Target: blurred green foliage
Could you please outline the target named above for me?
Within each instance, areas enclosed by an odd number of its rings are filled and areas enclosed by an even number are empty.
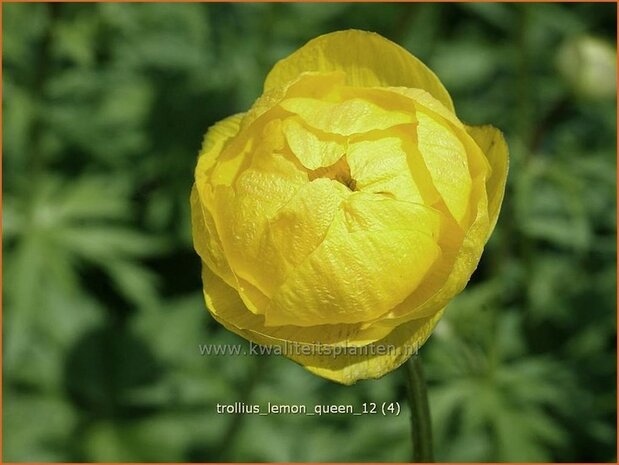
[[[614,89],[616,66],[610,54],[580,55],[591,47],[565,46],[581,39],[615,43],[616,5],[607,4],[4,4],[3,9],[3,79],[4,425],[4,461],[407,461],[411,451],[402,372],[346,388],[313,376],[285,358],[201,357],[198,343],[245,343],[216,324],[203,308],[198,257],[192,252],[188,199],[197,152],[205,129],[222,117],[246,109],[260,93],[262,81],[273,63],[318,34],[351,27],[376,31],[408,48],[434,69],[452,93],[461,118],[471,124],[491,123],[505,131],[512,152],[509,183],[500,222],[468,289],[454,301],[422,352],[429,379],[437,459],[456,461],[614,461],[616,444],[616,262],[616,118],[614,96],[598,89]],[[401,401],[404,408],[400,416],[217,416],[216,402],[326,404]]]

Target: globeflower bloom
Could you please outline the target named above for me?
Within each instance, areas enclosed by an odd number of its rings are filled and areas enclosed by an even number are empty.
[[[197,164],[191,202],[194,246],[202,261],[204,294],[209,311],[226,328],[257,344],[279,347],[280,351],[315,374],[344,384],[382,376],[402,364],[426,341],[450,300],[464,288],[475,268],[498,217],[507,175],[508,149],[500,132],[490,126],[468,127],[457,118],[450,96],[436,76],[425,65],[401,47],[376,34],[351,29],[320,36],[276,64],[266,78],[263,94],[247,112],[221,120],[207,131]]]

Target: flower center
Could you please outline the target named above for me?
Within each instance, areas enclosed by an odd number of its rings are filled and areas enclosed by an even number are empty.
[[[352,191],[356,191],[356,181],[352,178],[349,165],[346,159],[346,155],[344,153],[338,161],[331,165],[313,170],[309,172],[309,179],[311,181],[317,178],[325,178],[332,179],[342,184]]]

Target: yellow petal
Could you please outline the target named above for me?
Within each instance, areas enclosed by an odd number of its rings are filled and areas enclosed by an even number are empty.
[[[197,186],[193,187],[191,199],[192,228],[194,247],[205,263],[228,285],[238,290],[248,309],[255,313],[263,313],[268,303],[268,298],[256,286],[234,273],[231,268],[213,216],[207,206],[214,207],[214,196],[211,188],[207,186],[203,196],[199,195]],[[225,189],[220,186],[218,190]]]
[[[244,153],[234,153],[227,158],[230,160],[222,160],[222,155],[224,148],[230,144],[238,134],[240,130],[240,124],[245,114],[237,114],[220,121],[211,127],[205,135],[195,171],[195,177],[199,192],[206,187],[208,177],[212,178],[212,171],[216,170],[222,178],[221,184],[229,184],[238,171],[239,164],[244,158]]]
[[[423,203],[422,195],[410,172],[406,155],[401,146],[401,141],[399,137],[383,137],[376,140],[367,140],[349,144],[349,148],[346,157],[350,170],[351,176],[355,181],[357,190],[370,193],[385,194],[399,200],[404,200],[417,203]]]
[[[324,132],[346,136],[392,127],[401,124],[413,122],[413,117],[410,113],[386,110],[366,100],[354,98],[337,103],[301,97],[294,97],[283,100],[280,104],[282,108],[298,115],[310,126]]]
[[[370,378],[378,378],[392,371],[403,363],[425,343],[442,314],[442,310],[437,311],[433,316],[412,320],[392,330],[377,326],[362,330],[359,325],[321,325],[304,328],[293,326],[265,327],[262,316],[249,313],[235,291],[214,274],[203,264],[204,293],[207,306],[214,318],[231,331],[255,343],[288,350],[286,355],[310,371],[327,379],[349,385],[359,380]]]
[[[208,309],[214,317],[218,321],[228,329],[258,344],[271,345],[280,345],[291,342],[311,348],[317,345],[326,346],[361,346],[369,344],[385,337],[391,332],[392,328],[379,327],[363,328],[359,324],[347,325],[319,325],[308,327],[301,327],[290,325],[271,327],[264,326],[264,316],[250,312],[236,290],[228,285],[203,262],[202,267],[202,274],[204,294]]]
[[[429,93],[422,89],[412,88],[394,87],[392,88],[386,88],[383,90],[394,92],[409,98],[415,102],[415,104],[438,115],[451,123],[457,128],[462,128],[463,125],[454,112],[432,96]]]
[[[310,253],[316,249],[324,239],[342,203],[352,193],[340,183],[329,179],[319,178],[302,186],[291,200],[285,206],[278,210],[277,214],[271,219],[268,226],[269,238],[273,247],[279,254],[286,267],[285,273],[302,263]]]
[[[210,213],[205,212],[197,190],[196,185],[194,185],[191,192],[190,200],[192,223],[192,235],[195,250],[198,254],[208,265],[213,270],[228,283],[232,286],[235,281],[231,271],[220,240]],[[205,217],[209,218],[208,224]]]
[[[251,108],[244,116],[241,123],[241,128],[245,129],[253,124],[269,111],[274,109],[280,101],[286,97],[303,97],[329,101],[337,99],[337,89],[343,85],[345,81],[344,73],[340,71],[326,73],[308,72],[303,72],[285,86],[273,88],[265,91],[254,103]]]
[[[214,167],[207,174],[209,178],[208,182],[214,186],[222,185],[227,186],[232,186],[242,172],[248,168],[250,163],[257,158],[268,158],[272,153],[281,151],[284,147],[285,141],[282,132],[282,120],[278,118],[274,118],[251,130],[241,130],[240,135],[234,138],[225,146]]]
[[[397,327],[386,337],[370,345],[359,348],[349,348],[348,353],[337,356],[313,356],[299,357],[294,359],[315,374],[348,386],[359,380],[379,378],[393,371],[409,359],[426,342],[442,315],[443,311],[439,309],[434,316],[412,320]]]
[[[356,192],[348,197],[343,205],[343,221],[348,232],[368,231],[403,230],[412,230],[428,236],[436,241],[440,233],[443,217],[441,212],[422,204],[406,201],[401,201],[387,197],[379,196],[362,192]]]
[[[344,96],[356,94],[356,95],[370,98],[376,103],[380,105],[387,101],[398,102],[400,108],[409,108],[413,110],[417,108],[440,117],[451,123],[454,127],[462,129],[464,126],[452,110],[446,107],[427,92],[422,89],[415,88],[395,87],[369,88],[359,88],[351,87],[346,89],[342,92]],[[402,97],[396,100],[395,96]]]
[[[324,137],[320,138],[313,132],[304,127],[296,118],[287,118],[284,123],[283,129],[288,145],[293,153],[305,167],[311,170],[331,165],[340,159],[344,154],[346,149],[345,144],[341,141]]]
[[[207,131],[196,169],[196,180],[191,193],[192,233],[195,249],[207,265],[228,285],[239,290],[247,307],[258,313],[266,307],[266,297],[254,286],[233,273],[231,269],[211,211],[212,205],[212,186],[208,183],[213,182],[214,161],[220,162],[223,149],[238,135],[243,114],[239,114],[218,122]],[[229,185],[239,169],[237,165],[236,169],[223,169],[219,171],[219,179],[225,185]],[[230,167],[236,163],[226,165]],[[241,156],[235,158],[241,160]]]
[[[488,208],[490,220],[489,236],[491,234],[496,224],[502,203],[504,194],[508,171],[508,147],[501,131],[491,126],[478,126],[476,127],[467,127],[467,131],[477,144],[485,155],[491,167],[492,172],[486,183],[486,188],[488,196]]]
[[[264,89],[266,90],[285,86],[299,76],[302,72],[315,71],[323,72],[344,71],[347,85],[366,87],[383,86],[418,88],[425,90],[449,109],[453,111],[453,106],[450,96],[436,75],[419,60],[403,48],[378,34],[356,30],[346,30],[323,35],[310,41],[291,55],[277,63],[266,78]]]
[[[230,269],[218,234],[211,214],[204,202],[204,193],[207,181],[207,173],[214,165],[218,159],[225,145],[238,134],[243,114],[237,114],[220,121],[211,127],[205,135],[195,171],[195,183],[191,192],[190,202],[192,218],[192,235],[196,251],[209,265],[213,270],[227,282],[232,284],[234,279]]]
[[[427,271],[441,253],[435,240],[437,234],[438,220],[436,211],[421,205],[356,192],[349,197],[336,217],[325,239],[307,259],[289,275],[284,283],[272,297],[272,301],[265,314],[267,326],[290,324],[305,326],[320,324],[356,323],[373,319],[387,312],[409,295],[421,281]]]
[[[226,118],[216,123],[210,127],[205,135],[199,155],[199,158],[196,170],[196,181],[205,174],[207,170],[211,168],[217,160],[224,146],[232,137],[236,136],[240,129],[240,123],[245,114],[241,113]]]
[[[254,158],[254,165],[242,172],[233,187],[223,186],[216,186],[213,192],[212,201],[213,216],[229,263],[234,273],[256,287],[267,297],[271,295],[276,284],[283,279],[278,274],[281,270],[278,258],[273,254],[271,249],[265,246],[265,233],[270,219],[285,205],[292,199],[297,191],[308,182],[307,174],[302,172],[293,162],[278,154],[263,154]]]
[[[464,224],[467,216],[472,183],[469,171],[467,153],[461,141],[451,130],[422,111],[417,112],[418,125],[417,129],[418,149],[430,174],[433,184],[441,195],[449,211],[460,224]]]
[[[443,307],[456,295],[463,290],[478,265],[488,235],[489,223],[485,185],[475,178],[472,196],[474,208],[473,215],[474,220],[461,239],[457,239],[462,233],[456,233],[454,224],[446,230],[450,232],[443,235],[443,241],[439,240],[443,254],[428,273],[427,277],[419,288],[391,311],[387,316],[373,323],[378,326],[394,327],[412,319],[430,316]]]

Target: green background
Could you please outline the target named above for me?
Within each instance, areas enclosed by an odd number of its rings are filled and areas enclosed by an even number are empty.
[[[616,6],[612,4],[211,4],[109,4],[5,4],[3,8],[3,89],[4,461],[408,461],[411,451],[403,372],[397,371],[377,380],[346,387],[322,380],[282,357],[202,357],[197,344],[246,343],[211,320],[202,301],[198,256],[192,250],[188,199],[198,150],[206,128],[220,118],[247,109],[258,96],[267,71],[278,60],[319,34],[351,27],[375,31],[405,46],[435,70],[452,94],[460,117],[470,124],[490,123],[504,130],[511,150],[510,179],[498,227],[468,288],[453,303],[421,353],[429,380],[437,460],[457,461],[615,461],[616,375],[616,253],[614,53],[590,38],[615,44]],[[216,402],[359,404],[363,402],[401,402],[400,416],[235,416],[215,414]]]

